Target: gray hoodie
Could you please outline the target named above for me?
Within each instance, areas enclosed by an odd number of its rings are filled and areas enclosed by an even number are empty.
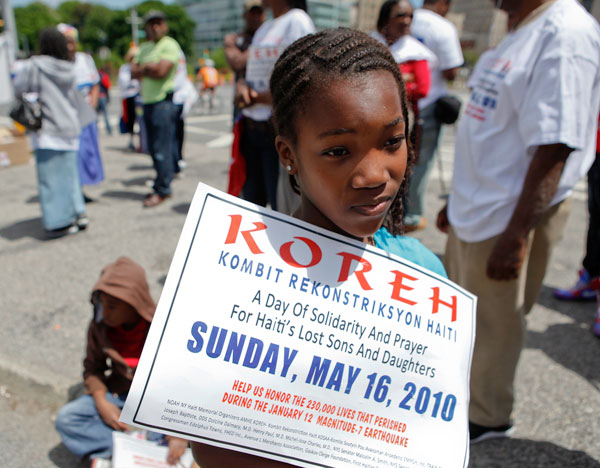
[[[80,134],[82,122],[88,119],[87,114],[91,109],[87,105],[77,90],[76,86],[73,63],[43,55],[33,57],[25,62],[19,71],[14,82],[15,91],[18,95],[29,92],[38,93],[42,111],[42,128],[40,132],[45,134],[67,138],[77,138]]]

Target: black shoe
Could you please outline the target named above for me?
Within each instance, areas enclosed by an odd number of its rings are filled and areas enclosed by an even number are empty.
[[[488,427],[469,422],[469,431],[470,443],[473,444],[496,438],[503,438],[510,437],[514,431],[514,427],[512,423],[505,425],[494,427]]]

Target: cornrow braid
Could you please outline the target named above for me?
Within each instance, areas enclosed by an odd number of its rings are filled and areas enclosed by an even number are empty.
[[[273,121],[277,134],[288,137],[295,145],[296,141],[295,120],[308,103],[311,93],[330,83],[337,77],[350,76],[370,71],[381,70],[389,71],[395,78],[401,98],[403,117],[405,121],[405,139],[408,151],[408,160],[405,176],[384,222],[384,226],[393,235],[400,235],[405,231],[402,223],[403,211],[403,202],[407,189],[407,181],[413,168],[415,157],[410,132],[409,117],[404,85],[398,66],[387,48],[366,34],[359,31],[345,28],[323,30],[315,34],[308,35],[296,41],[285,50],[276,63],[270,79],[270,88],[273,104]],[[294,190],[299,193],[299,187],[294,177],[290,175],[290,182]]]

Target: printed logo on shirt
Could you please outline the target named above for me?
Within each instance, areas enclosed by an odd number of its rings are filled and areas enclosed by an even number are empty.
[[[497,108],[500,83],[505,79],[506,75],[510,72],[512,64],[511,60],[500,57],[483,66],[476,81],[465,111],[466,115],[482,122],[486,120],[489,116],[489,112],[493,111]]]

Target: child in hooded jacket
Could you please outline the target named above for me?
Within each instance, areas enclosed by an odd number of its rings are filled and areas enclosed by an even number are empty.
[[[88,328],[86,351],[83,376],[86,394],[64,406],[57,415],[55,426],[65,446],[72,452],[81,457],[88,456],[92,459],[112,457],[112,431],[126,431],[128,426],[118,420],[132,381],[155,310],[155,304],[151,296],[143,267],[126,257],[121,257],[104,268],[92,292],[93,316]],[[167,436],[166,440],[169,446],[168,463],[175,465],[187,447],[187,440]]]

